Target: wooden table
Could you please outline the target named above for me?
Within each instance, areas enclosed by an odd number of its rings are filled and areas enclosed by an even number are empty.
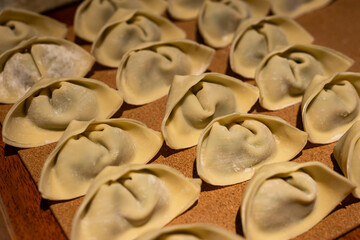
[[[67,239],[59,224],[50,210],[47,202],[42,200],[35,184],[31,176],[23,164],[18,154],[16,148],[6,145],[0,139],[0,193],[16,237],[16,239],[59,239],[57,240]],[[350,29],[354,29],[353,35],[350,42],[345,42],[342,44],[353,44],[353,50],[348,46],[338,46],[335,34],[345,34],[334,32],[334,36],[330,38],[325,36],[316,36],[316,31],[313,29],[308,29],[315,37],[319,43],[325,41],[328,47],[332,47],[354,58],[355,64],[352,69],[354,71],[360,71],[360,26],[358,19],[360,16],[360,1],[356,0],[341,0],[343,4],[347,4],[346,8],[351,12],[355,9],[356,16],[349,16],[346,12],[343,17],[344,21],[348,23],[354,20],[353,25],[345,25],[343,30]],[[69,25],[69,31],[72,31],[73,17],[78,4],[72,4],[45,14]],[[338,239],[360,239],[360,227],[357,227]],[[316,16],[297,19],[300,24],[311,26],[311,21],[316,21]]]

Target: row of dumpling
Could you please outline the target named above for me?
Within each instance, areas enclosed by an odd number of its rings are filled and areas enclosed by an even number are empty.
[[[170,239],[174,238],[187,239],[215,239],[238,240],[243,238],[215,225],[202,223],[173,226],[162,228],[173,219],[187,210],[197,201],[201,190],[201,180],[186,177],[173,168],[160,164],[143,165],[139,164],[126,164],[119,167],[106,167],[92,182],[86,195],[75,215],[72,226],[71,239],[130,239]]]
[[[257,9],[261,8],[266,9],[267,12],[271,10],[273,14],[280,15],[289,16],[293,18],[297,17],[301,15],[319,8],[323,7],[331,2],[331,0],[306,0],[298,1],[276,0],[267,1],[259,0],[252,1],[246,0],[242,0],[240,4],[239,1],[231,0],[214,0],[210,1],[204,0],[168,0],[168,10],[170,15],[176,19],[185,20],[192,19],[202,15],[206,14],[206,9],[209,8],[215,10],[215,8],[223,8],[227,5],[232,5],[235,11],[237,10],[239,14],[246,11],[249,13],[241,15],[241,17],[250,15],[252,16],[257,13],[252,13]]]
[[[286,16],[293,18],[318,8],[322,7],[332,1],[330,0],[291,1],[283,0],[252,0],[200,0],[196,1],[182,0],[170,0],[168,9],[171,16],[177,19],[187,19],[197,17],[197,21],[199,32],[205,43],[213,47],[219,48],[224,47],[231,43],[241,28],[247,20],[262,18],[270,13],[270,9],[272,14]]]
[[[127,164],[117,167],[105,167],[91,183],[81,204],[75,215],[72,226],[71,239],[154,239],[165,239],[173,237],[178,237],[194,239],[208,239],[197,224],[191,224],[191,230],[181,228],[185,226],[168,227],[161,229],[173,219],[184,212],[197,201],[200,193],[201,180],[184,177],[181,173],[170,167],[160,164],[143,165],[139,164]],[[296,163],[291,162],[269,164],[258,169],[247,185],[241,200],[240,214],[242,226],[246,239],[289,239],[304,233],[315,225],[325,217],[354,189],[354,185],[347,179],[319,162]],[[242,239],[242,237],[226,231],[215,226],[205,225],[212,228],[211,234],[215,234],[223,239]],[[174,228],[178,230],[174,232],[167,232]]]
[[[243,239],[242,237],[213,225],[196,223],[162,228],[178,215],[183,213],[197,201],[200,193],[201,179],[185,178],[181,173],[170,167],[160,164],[138,165],[127,164],[119,167],[107,167],[93,180],[80,206],[75,215],[72,226],[71,239],[142,239],[209,239]],[[307,231],[329,214],[354,188],[353,184],[347,179],[321,163],[317,162],[297,163],[291,162],[269,164],[259,169],[248,183],[241,199],[240,216],[243,230],[246,239],[272,239],[283,240],[293,238]]]
[[[160,15],[166,9],[166,2],[162,0],[142,1],[116,1],[113,3],[109,1],[90,0],[82,2],[77,9],[74,21],[74,30],[75,34],[85,40],[92,42],[91,52],[98,63],[108,67],[118,67],[123,56],[126,52],[140,44],[145,42],[164,41],[178,39],[183,39],[187,36],[184,31],[178,27],[168,19]]]
[[[74,21],[74,30],[76,35],[88,41],[93,42],[91,51],[98,63],[110,67],[117,67],[124,53],[140,43],[174,39],[181,38],[185,38],[185,33],[171,22],[158,14],[164,12],[166,5],[165,1],[159,0],[147,1],[129,1],[113,2],[107,1],[89,0],[83,2],[77,9]],[[199,14],[199,18],[198,22],[200,34],[203,36],[205,43],[213,47],[223,47],[231,43],[235,33],[246,19],[250,19],[263,17],[267,15],[269,11],[269,4],[266,0],[248,1],[235,0],[229,1],[209,1],[202,2],[183,2],[178,5],[177,1],[169,2],[169,10],[171,14],[171,9],[182,9],[184,17],[194,5],[202,6],[204,13]],[[180,6],[183,4],[192,6]]]
[[[273,13],[286,16],[295,17],[312,10],[323,6],[330,2],[329,0],[295,1],[290,2],[281,0],[276,1],[260,0],[253,1],[243,0],[173,0],[167,1],[161,0],[143,1],[145,0],[111,1],[87,0],[82,3],[77,10],[74,21],[74,29],[76,34],[80,37],[91,42],[96,41],[93,45],[93,51],[95,55],[99,54],[99,62],[104,65],[111,66],[111,59],[105,59],[99,48],[108,48],[100,45],[106,45],[103,41],[108,38],[107,43],[111,43],[114,35],[124,31],[124,24],[132,24],[140,26],[145,32],[154,27],[154,22],[158,25],[158,18],[148,13],[161,14],[167,9],[169,14],[176,19],[185,20],[197,17],[199,31],[205,42],[212,47],[224,47],[232,42],[235,33],[240,25],[247,19],[263,17],[267,15],[271,9]],[[137,34],[133,28],[132,33],[143,39],[161,40],[156,38],[161,36],[149,35],[141,35],[140,31]],[[132,14],[127,14],[123,9],[136,9]],[[145,20],[150,17],[150,21]]]

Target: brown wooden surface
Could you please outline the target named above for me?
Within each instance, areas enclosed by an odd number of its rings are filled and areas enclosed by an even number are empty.
[[[5,205],[17,239],[66,239],[66,236],[49,208],[50,204],[41,199],[34,180],[34,172],[31,176],[20,159],[16,149],[5,145],[1,140],[0,161],[0,193]],[[297,21],[305,27],[315,38],[315,43],[335,49],[349,56],[356,61],[351,71],[360,71],[360,25],[358,19],[360,15],[360,0],[339,0],[324,8],[298,18]],[[68,39],[72,40],[89,49],[89,45],[74,37],[71,27],[75,10],[78,5],[74,4],[46,14],[65,23],[69,26]],[[215,72],[225,72],[232,74],[224,65],[223,61],[227,60],[228,48],[217,50],[216,58],[209,69]],[[332,145],[320,147],[309,144],[299,159],[322,157],[322,151],[328,152]],[[164,161],[167,157],[178,158],[186,154],[194,154],[194,148],[183,151],[174,151],[164,147],[161,154],[156,161]],[[116,70],[108,70],[96,65],[90,77],[114,78]],[[299,111],[297,105],[284,110],[282,113],[285,119],[294,125],[298,125],[298,116],[287,114]],[[124,105],[123,116],[138,118],[137,113],[147,109],[147,107],[132,108],[128,105]],[[222,191],[222,188],[211,187],[205,184],[202,199],[209,198]],[[189,22],[176,22],[180,27],[186,26],[189,39],[197,39],[195,24],[189,26]],[[360,239],[360,228],[357,227],[338,239]],[[218,207],[208,206],[209,211],[213,209],[219,212],[209,212],[215,216],[224,216],[222,208],[229,207],[218,201]],[[199,208],[195,207],[185,216],[196,215]],[[193,176],[193,169],[191,168],[184,174]],[[353,203],[359,203],[351,197],[347,201]],[[154,122],[153,126],[148,127],[158,128],[158,122]],[[340,208],[331,215],[341,214]],[[254,111],[263,112],[261,108],[257,107]],[[163,106],[164,99],[157,101]],[[172,223],[181,222],[182,217]],[[342,226],[341,217],[337,225]],[[213,221],[204,217],[204,221]],[[359,216],[359,211],[352,214]],[[326,231],[322,231],[323,236],[326,236]],[[272,112],[266,112],[266,114],[277,114]],[[203,205],[206,201],[199,200]],[[179,169],[183,166],[173,166]],[[348,213],[345,217],[352,217]],[[222,225],[228,224],[220,221]],[[236,188],[231,186],[226,189]],[[177,165],[176,160],[172,164]],[[34,151],[31,156],[34,157]]]

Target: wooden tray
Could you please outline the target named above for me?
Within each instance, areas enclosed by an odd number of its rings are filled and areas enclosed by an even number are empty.
[[[341,52],[352,58],[355,62],[350,71],[360,72],[360,23],[358,19],[360,15],[360,1],[354,0],[338,0],[323,8],[297,18],[298,22],[314,36],[316,44],[328,47]],[[215,187],[203,182],[202,191],[199,199],[193,207],[172,221],[169,225],[198,222],[206,222],[215,224],[242,235],[241,224],[238,211],[241,203],[242,193],[246,186],[247,182],[226,187]],[[327,217],[309,231],[297,237],[297,239],[334,239],[360,226],[360,201],[350,195]],[[141,106],[132,106],[125,103],[115,116],[135,119],[141,121],[154,130],[160,131],[161,122],[164,115],[167,97],[163,97],[155,102]],[[164,144],[159,153],[151,162],[165,164],[180,170],[185,176],[198,178],[195,165],[196,147],[179,151],[170,149]],[[35,183],[38,183],[43,163],[56,144],[52,144],[30,149],[19,149],[18,153]],[[40,207],[49,206],[60,225],[66,236],[70,235],[72,219],[83,198],[79,198],[74,200],[61,202],[50,202],[42,200]],[[334,144],[322,145],[316,145],[308,143],[305,148],[294,160],[298,162],[319,161],[341,173],[332,155]],[[68,39],[89,50],[91,45],[74,36],[72,24],[77,3],[46,14],[67,24],[69,28]],[[302,129],[301,117],[299,111],[299,104],[277,111],[266,111],[257,104],[250,112],[279,116],[298,128]],[[236,77],[253,85],[255,81],[243,79],[230,70],[228,61],[229,47],[217,50],[214,59],[208,70],[212,72],[224,73]],[[88,77],[100,80],[115,88],[115,79],[116,69],[110,69],[96,64]],[[173,21],[187,32],[187,38],[201,42],[195,20],[189,21]],[[0,105],[0,118],[4,117],[10,106],[6,105]],[[1,190],[1,194],[5,194],[10,191]],[[7,148],[11,152],[14,148]],[[6,161],[6,156],[1,159]]]

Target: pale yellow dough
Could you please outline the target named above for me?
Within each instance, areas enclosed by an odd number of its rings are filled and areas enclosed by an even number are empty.
[[[225,47],[231,43],[237,30],[244,20],[255,17],[263,17],[267,15],[270,9],[270,6],[267,0],[205,0],[198,15],[198,30],[205,42],[207,44],[212,47],[219,48]]]
[[[339,52],[325,47],[311,44],[294,44],[269,53],[263,60],[257,68],[255,76],[255,81],[260,91],[260,105],[264,108],[270,110],[278,110],[301,102],[305,91],[308,87],[310,83],[316,75],[329,76],[340,71],[345,71],[353,65],[353,60]]]
[[[186,37],[186,35],[184,31],[169,20],[161,16],[153,14],[147,11],[134,10],[118,9],[101,29],[92,45],[91,52],[94,56],[97,62],[105,66],[112,67],[118,67],[122,57],[126,52],[136,47],[141,43],[159,41],[164,41],[178,39],[182,39]]]
[[[159,229],[193,205],[200,195],[201,187],[201,180],[197,179],[187,178],[176,170],[168,166],[159,164],[139,165],[134,165],[129,164],[119,167],[106,167],[93,181],[87,193],[74,218],[72,227],[71,240],[104,239],[124,239],[131,240],[152,229]]]
[[[168,94],[170,86],[175,75],[185,75],[200,74],[204,72],[210,64],[215,53],[213,49],[190,40],[182,39],[184,40],[178,40],[157,42],[145,43],[126,53],[122,59],[117,72],[116,79],[117,88],[124,94],[124,101],[130,104],[139,105],[148,103],[156,100]]]
[[[245,237],[247,239],[259,240],[266,239],[282,240],[291,239],[307,231],[328,215],[354,188],[354,185],[347,179],[320,162],[308,162],[304,163],[288,162],[284,162],[265,165],[257,170],[245,189],[241,203],[241,220]]]
[[[313,80],[306,91],[301,106],[302,118],[304,129],[309,135],[309,141],[313,143],[325,144],[336,141],[358,120],[360,120],[360,100],[359,96],[360,92],[360,73],[342,72],[329,77],[323,77],[319,76]]]
[[[337,162],[345,176],[352,182],[357,186],[352,193],[356,198],[360,198],[360,140],[360,121],[356,121],[352,126],[339,140],[336,144],[334,148],[333,154]]]
[[[263,165],[278,162],[288,161],[295,157],[304,147],[307,142],[307,134],[291,125],[282,119],[278,117],[256,114],[246,114],[234,113],[214,119],[205,129],[200,137],[197,149],[196,165],[199,176],[205,181],[213,185],[229,185],[239,183],[250,179],[256,170]]]
[[[67,32],[67,28],[66,25],[56,20],[46,16],[33,12],[25,10],[19,9],[6,8],[1,10],[0,15],[0,55],[4,52],[16,46],[21,43],[34,37],[49,36],[53,37],[64,38]]]
[[[204,0],[168,0],[168,11],[171,16],[172,17],[179,20],[184,20],[195,19],[198,15],[203,3],[206,1]]]
[[[244,240],[244,238],[227,230],[216,225],[205,223],[189,223],[191,224],[175,225],[166,227],[159,229],[153,230],[145,233],[135,240]]]
[[[7,114],[4,121],[2,131],[3,141],[7,144],[22,148],[34,147],[43,145],[58,141],[68,125],[73,120],[86,121],[94,119],[103,119],[111,117],[119,109],[123,102],[123,97],[119,92],[100,81],[92,79],[82,78],[56,78],[54,79],[43,79],[35,84],[27,93],[14,104]]]
[[[90,71],[95,61],[92,55],[79,46],[65,39],[50,37],[38,37],[27,41],[8,51],[0,56],[0,103],[14,103],[18,100],[37,82],[42,78],[48,78],[83,77]]]
[[[240,27],[231,45],[230,52],[230,66],[233,71],[247,78],[254,78],[257,67],[266,55],[279,48],[297,43],[313,43],[313,37],[299,24],[290,18],[283,16],[275,16],[277,15],[260,18],[252,18],[244,22]]]
[[[270,1],[271,5],[271,8],[274,13],[274,14],[279,15],[289,16],[293,18],[294,18],[325,6],[331,3],[334,0],[272,0]]]
[[[159,15],[165,11],[167,4],[165,0],[85,0],[77,7],[74,19],[74,30],[75,34],[81,38],[90,42],[93,42],[101,29],[116,11],[118,9],[133,9],[146,10]]]
[[[163,144],[163,138],[161,133],[146,127],[143,123],[134,120],[124,119],[111,119],[99,121],[87,121],[89,122],[72,121],[67,128],[55,148],[48,157],[42,169],[39,185],[39,190],[43,198],[54,200],[64,200],[78,197],[85,194],[93,178],[95,178],[99,172],[107,166],[116,166],[130,163],[139,164],[144,164],[151,160],[157,153]]]
[[[235,112],[247,113],[256,102],[258,98],[258,90],[255,86],[245,83],[238,79],[219,73],[205,73],[200,75],[175,76],[169,92],[164,118],[162,122],[161,130],[167,145],[171,148],[176,149],[180,149],[190,147],[196,145],[202,132],[213,119],[221,116]]]

